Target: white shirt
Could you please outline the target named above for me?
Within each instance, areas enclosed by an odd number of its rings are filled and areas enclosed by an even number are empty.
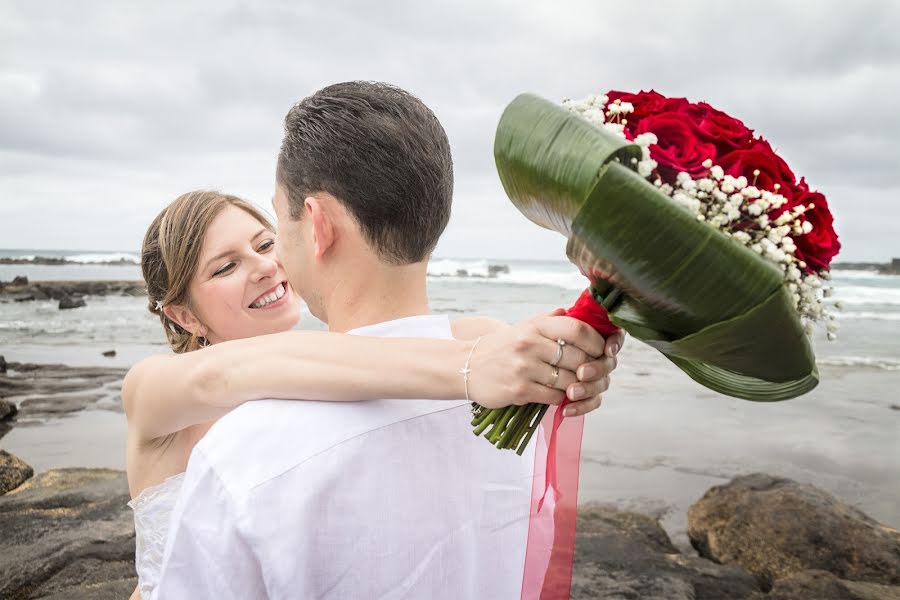
[[[534,466],[533,448],[521,455],[497,449],[472,433],[470,407],[467,401],[395,400],[336,402],[266,400],[246,403],[220,420],[196,446],[190,458],[181,495],[173,512],[158,597],[166,600],[214,598],[331,599],[379,598],[518,599],[521,590]],[[402,319],[358,329],[350,333],[372,336],[452,338],[448,317],[431,315]]]

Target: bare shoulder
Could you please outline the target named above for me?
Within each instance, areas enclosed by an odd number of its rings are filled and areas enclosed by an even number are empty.
[[[451,330],[454,338],[461,340],[473,339],[485,335],[498,332],[511,326],[503,321],[487,317],[468,317],[451,322]]]
[[[154,355],[143,359],[131,367],[126,374],[122,384],[121,395],[123,406],[126,416],[130,419],[134,418],[136,404],[142,388],[152,376],[154,371],[167,361],[172,357],[165,355]]]

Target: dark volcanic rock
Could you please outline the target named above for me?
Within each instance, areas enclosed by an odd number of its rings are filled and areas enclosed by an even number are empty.
[[[82,297],[72,296],[66,296],[59,300],[59,309],[61,310],[78,308],[86,306],[86,303]]]
[[[4,356],[0,355],[0,374],[5,374],[7,370],[7,364],[5,359]]]
[[[33,469],[23,461],[15,456],[8,453],[0,449],[0,496],[18,487],[34,475]]]
[[[748,600],[761,590],[753,575],[737,567],[720,565],[705,559],[680,555],[658,522],[648,516],[620,511],[612,507],[589,505],[579,510],[571,598],[575,600],[601,599],[668,600]]]
[[[134,534],[132,513],[125,503],[130,499],[124,472],[101,469],[60,469],[40,474],[15,491],[0,498],[0,598],[11,600],[46,597],[75,599],[98,598],[127,598],[136,585],[134,566]]]
[[[13,297],[14,302],[26,302],[35,300],[35,295],[32,293],[27,293],[21,294]]]
[[[28,285],[29,281],[26,276],[17,276],[12,280],[11,285],[17,286],[21,286]]]
[[[737,478],[728,484],[712,488],[689,511],[689,537],[701,555],[723,563],[736,563],[757,575],[766,590],[776,580],[801,571],[824,570],[844,579],[900,586],[900,532],[877,522],[858,510],[847,505],[815,487],[763,474],[754,474]]]
[[[111,358],[116,356],[116,349],[106,351],[102,352],[102,356],[107,357]]]
[[[82,367],[70,367],[62,365],[40,365],[28,363],[10,363],[11,374],[0,375],[0,396],[6,396],[10,400],[20,397],[18,420],[62,415],[84,409],[93,408],[121,411],[120,384],[127,370],[119,368]]]
[[[146,287],[141,281],[41,281],[22,284],[13,282],[0,286],[0,294],[5,299],[22,300],[61,300],[69,296],[104,296],[109,295],[132,296],[146,296]]]
[[[842,580],[828,572],[812,570],[800,572],[778,580],[770,593],[766,595],[759,595],[759,600],[900,600],[900,587],[869,583]]]
[[[0,399],[0,421],[2,421],[10,419],[16,415],[18,411],[18,409],[15,403],[6,400]]]
[[[44,417],[76,412],[94,405],[103,398],[103,394],[64,394],[60,395],[31,398],[22,401],[20,409],[22,417]]]

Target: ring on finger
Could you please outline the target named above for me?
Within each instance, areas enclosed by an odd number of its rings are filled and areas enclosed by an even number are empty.
[[[566,344],[565,340],[559,339],[557,341],[557,351],[555,359],[549,364],[554,367],[558,366],[562,359],[564,347]]]
[[[559,378],[559,368],[555,366],[551,366],[551,382],[544,384],[549,388],[554,388]]]

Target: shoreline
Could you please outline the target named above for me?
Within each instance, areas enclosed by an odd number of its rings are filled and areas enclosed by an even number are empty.
[[[900,422],[900,409],[889,400],[864,402],[845,395],[863,382],[887,390],[900,386],[900,372],[830,367],[823,369],[823,379],[830,381],[831,393],[815,392],[808,397],[774,405],[763,405],[721,397],[712,402],[712,394],[692,385],[677,371],[661,373],[654,383],[646,374],[660,365],[648,366],[648,358],[627,345],[615,381],[602,407],[585,421],[579,503],[601,502],[657,517],[678,549],[688,549],[686,509],[709,487],[752,472],[766,472],[819,486],[886,523],[900,527],[900,485],[890,474],[900,472],[900,442],[893,433]],[[107,367],[71,367],[8,362],[6,375],[0,375],[0,396],[17,403],[20,411],[7,434],[0,436],[0,446],[33,466],[38,473],[65,467],[125,469],[125,421],[118,394],[128,361],[116,356]],[[32,386],[11,391],[9,379],[35,378]]]

